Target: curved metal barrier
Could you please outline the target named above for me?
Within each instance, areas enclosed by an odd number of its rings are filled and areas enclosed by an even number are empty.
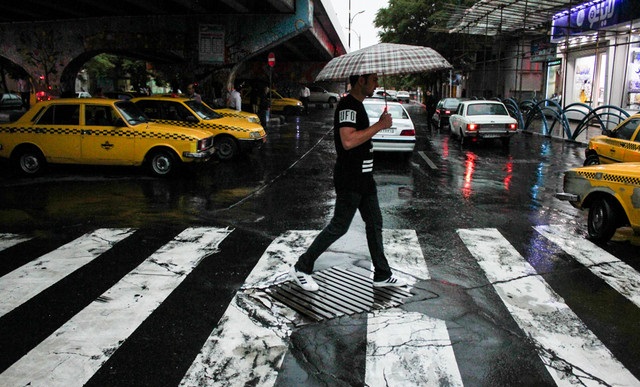
[[[539,100],[533,99],[520,102],[512,98],[501,99],[510,113],[518,122],[519,127],[523,130],[530,130],[535,123],[541,122],[541,135],[551,136],[556,126],[559,125],[566,139],[574,141],[589,127],[596,126],[602,130],[611,129],[630,116],[624,109],[613,105],[603,105],[595,108],[583,103],[573,103],[563,108],[557,101],[549,99]],[[567,114],[573,117],[571,124]],[[576,121],[576,116],[581,118]]]

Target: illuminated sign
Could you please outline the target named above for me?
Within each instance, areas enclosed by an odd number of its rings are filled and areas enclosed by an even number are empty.
[[[587,2],[555,15],[552,22],[551,37],[551,42],[557,42],[568,36],[580,35],[586,32],[599,30],[632,20],[636,18],[640,17],[640,7],[631,3],[638,1],[636,0],[596,0]]]

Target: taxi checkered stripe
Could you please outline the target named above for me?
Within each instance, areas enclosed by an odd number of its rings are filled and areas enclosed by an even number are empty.
[[[604,141],[604,142],[610,145],[633,151],[639,151],[640,149],[640,143],[625,141],[621,141],[612,139],[608,139]]]
[[[1,128],[0,132],[7,133],[14,133],[23,134],[27,133],[44,134],[61,134],[65,135],[74,134],[80,134],[82,130],[78,128],[45,128],[23,127],[11,127],[7,128]]]
[[[103,130],[71,128],[43,128],[21,127],[16,127],[12,128],[5,128],[1,129],[1,132],[13,133],[24,133],[47,134],[77,135],[80,134],[87,136],[106,136],[125,137],[154,138],[185,141],[198,141],[198,138],[180,133],[166,133],[152,132],[130,131]]]
[[[581,172],[580,174],[587,179],[594,180],[606,181],[623,184],[640,186],[640,178],[622,175],[607,174],[603,174],[600,178],[596,178],[599,172]]]
[[[158,119],[154,119],[153,122],[162,124],[178,126],[183,127],[203,129],[226,130],[241,132],[251,132],[252,130],[234,126],[224,125],[193,123],[182,121],[172,120]]]

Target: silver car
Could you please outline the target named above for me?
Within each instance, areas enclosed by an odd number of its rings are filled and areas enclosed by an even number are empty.
[[[386,106],[387,111],[391,114],[393,120],[393,124],[391,128],[382,130],[375,135],[372,139],[374,151],[383,152],[402,152],[409,156],[413,153],[416,141],[415,132],[415,127],[408,112],[400,103],[394,102],[387,102],[386,105],[384,100],[373,98],[367,98],[363,102],[371,123],[376,123]]]

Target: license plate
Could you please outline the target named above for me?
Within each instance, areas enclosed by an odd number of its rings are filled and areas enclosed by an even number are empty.
[[[485,138],[497,138],[501,136],[497,134],[488,134],[483,136]]]
[[[395,131],[395,129],[382,129],[384,130],[381,130],[377,133],[386,134],[393,134]]]

